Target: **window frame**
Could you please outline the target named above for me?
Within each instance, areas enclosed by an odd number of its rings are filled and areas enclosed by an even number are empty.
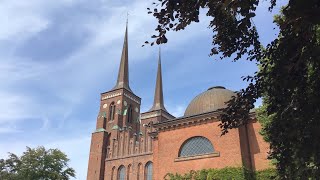
[[[117,179],[120,180],[126,180],[126,167],[124,165],[120,165],[122,166],[119,166],[117,175]],[[123,179],[119,179],[122,177],[121,175],[122,169],[124,174],[123,177]]]
[[[147,180],[148,180],[148,175],[149,177],[148,171],[150,167],[151,164],[151,180],[153,179],[153,165],[152,161],[148,161],[145,166],[145,170],[144,179]]]
[[[212,141],[211,143],[210,139],[203,136],[194,136],[185,140],[181,145],[179,149],[177,158],[174,160],[175,162],[188,160],[199,159],[207,158],[218,157],[220,156],[220,152],[216,151],[214,147]],[[197,154],[186,156],[181,156],[181,152],[184,147],[185,147],[186,143],[193,139],[194,138],[203,138],[207,140],[210,142],[213,149],[213,151],[208,153],[201,154]]]
[[[109,110],[109,121],[113,121],[115,116],[115,113],[116,105],[114,101],[110,103]]]
[[[132,123],[132,118],[133,120],[132,116],[133,118],[133,112],[132,108],[133,110],[131,103],[128,107],[127,112],[127,123]]]

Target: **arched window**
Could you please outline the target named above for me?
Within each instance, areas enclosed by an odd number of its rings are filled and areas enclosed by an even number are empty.
[[[180,157],[186,157],[200,155],[213,153],[214,151],[214,149],[212,143],[208,139],[204,137],[199,136],[197,137],[193,137],[185,141],[180,149],[179,156]]]
[[[112,102],[109,107],[109,119],[110,121],[114,120],[115,110],[115,106],[116,106],[114,102]]]
[[[111,176],[111,180],[113,180],[114,179],[114,175],[115,167],[112,168]]]
[[[130,176],[132,169],[131,171],[131,166],[133,165],[129,164],[128,166],[127,173],[127,180],[130,180]]]
[[[152,162],[148,162],[145,167],[145,179],[148,180],[152,180],[153,174],[153,166]]]
[[[138,165],[137,178],[137,180],[140,180],[140,173],[142,172],[142,168],[141,170],[142,164],[140,162]]]
[[[127,112],[128,110],[127,115],[127,121],[128,123],[132,123],[132,107],[133,106],[129,105],[128,109]]]
[[[119,167],[118,172],[118,180],[126,180],[126,171],[125,173],[126,170],[124,166],[123,165]]]

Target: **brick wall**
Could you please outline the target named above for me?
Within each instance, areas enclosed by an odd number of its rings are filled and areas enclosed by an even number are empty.
[[[240,146],[239,135],[237,130],[231,130],[227,135],[220,137],[221,131],[218,126],[219,122],[213,122],[211,123],[203,124],[184,128],[160,132],[154,146],[154,156],[155,161],[154,170],[155,179],[162,179],[168,172],[175,173],[185,173],[191,170],[197,170],[211,168],[220,168],[228,166],[241,166],[242,164]],[[179,161],[175,161],[178,157],[178,155],[181,145],[188,139],[195,136],[201,136],[205,137],[211,141],[214,147],[215,151],[220,152],[220,156],[208,158],[191,160]]]

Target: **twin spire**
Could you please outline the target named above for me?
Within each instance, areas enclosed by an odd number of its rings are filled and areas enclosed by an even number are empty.
[[[154,102],[152,107],[149,111],[157,110],[161,110],[159,109],[166,111],[165,107],[164,106],[163,93],[162,82],[162,78],[161,61],[161,56],[160,47],[159,49],[158,66],[157,72],[156,83],[154,99]]]
[[[112,89],[118,89],[122,88],[126,89],[131,92],[132,92],[129,85],[129,79],[128,62],[128,22],[127,20],[126,27],[124,41],[122,52],[120,65],[119,68],[118,77],[117,82],[114,88]]]
[[[124,41],[121,58],[117,81],[115,86],[112,90],[123,88],[131,92],[132,92],[129,85],[129,81],[128,60],[128,22],[127,20],[126,27]],[[158,68],[157,72],[156,85],[155,89],[154,102],[152,107],[149,111],[159,110],[163,110],[166,111],[165,106],[164,108],[163,92],[162,83],[161,62],[161,56],[160,47],[159,49]]]

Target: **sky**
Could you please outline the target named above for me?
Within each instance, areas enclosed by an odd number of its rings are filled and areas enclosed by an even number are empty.
[[[129,66],[130,86],[134,93],[142,98],[141,112],[147,111],[152,105],[156,75],[158,51],[159,46],[141,46],[155,33],[156,21],[152,16],[147,14],[147,7],[151,7],[152,0],[124,0],[120,1],[102,0],[0,0],[0,154],[0,158],[6,158],[8,151],[19,155],[28,147],[44,146],[48,148],[57,148],[65,152],[70,159],[69,165],[76,170],[76,179],[84,180],[86,176],[89,153],[91,134],[94,130],[99,108],[100,93],[110,90],[115,84],[121,55],[127,12],[129,13]],[[205,14],[205,9],[201,14],[200,22],[192,25],[182,32],[170,32],[168,36],[169,42],[161,47],[163,84],[164,98],[166,109],[176,117],[182,116],[189,102],[197,95],[213,86],[223,86],[234,91],[239,90],[246,87],[247,83],[242,81],[242,76],[251,75],[258,69],[255,63],[242,60],[235,62],[228,58],[221,60],[217,57],[209,57],[211,46],[212,30],[208,29],[209,19]],[[253,20],[259,31],[261,42],[265,45],[277,36],[278,30],[272,22],[273,14],[268,11],[269,3],[264,0],[257,9],[257,15]],[[279,5],[274,11],[279,11]],[[258,107],[262,102],[257,102]]]

